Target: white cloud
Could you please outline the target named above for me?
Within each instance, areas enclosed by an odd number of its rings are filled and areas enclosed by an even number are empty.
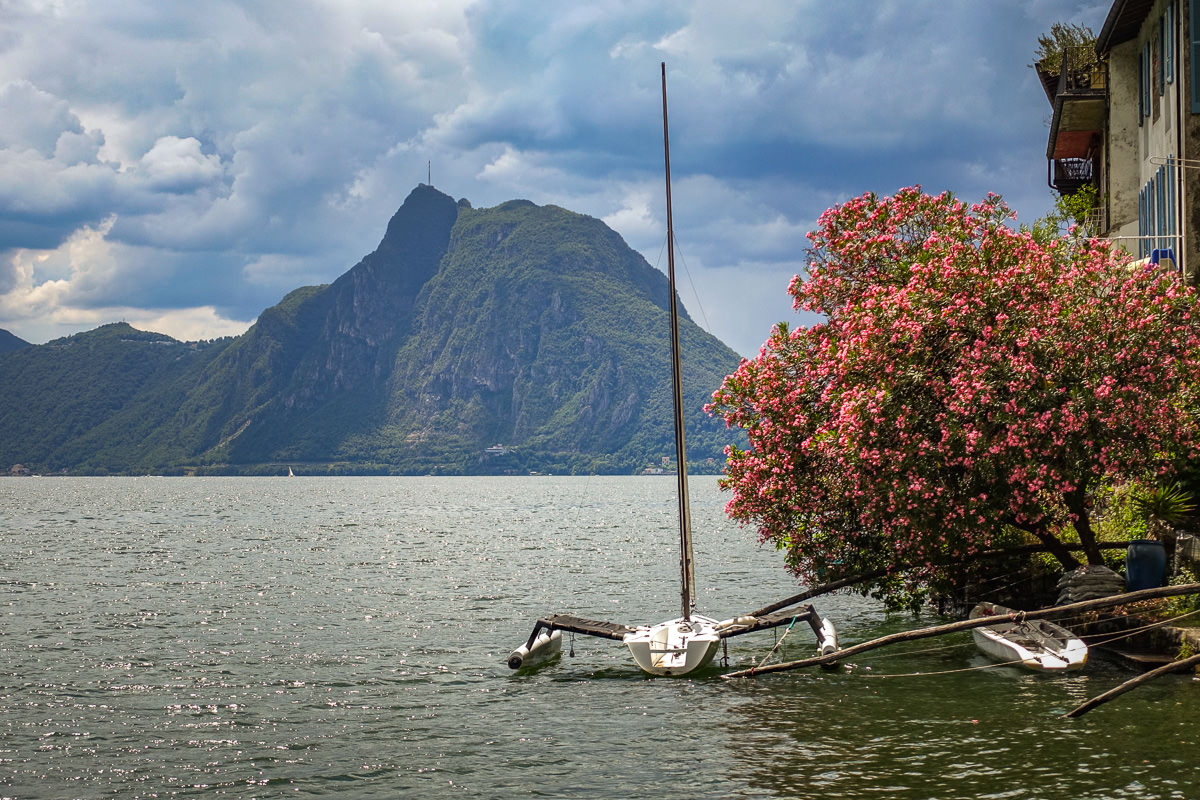
[[[604,215],[602,219],[608,226],[621,233],[626,242],[637,249],[644,249],[654,240],[666,241],[665,221],[660,218],[653,209],[655,205],[664,206],[665,200],[655,197],[648,186],[636,185],[625,188],[619,200],[620,208]]]
[[[202,153],[200,141],[193,137],[181,138],[174,136],[166,136],[158,139],[153,146],[141,159],[140,166],[146,175],[151,188],[174,193],[183,193],[195,190],[220,178],[223,170],[219,157]]]
[[[905,0],[871,2],[666,0],[657,4],[604,0],[586,4],[522,4],[501,0],[301,0],[281,5],[240,0],[85,3],[0,1],[0,254],[0,326],[70,319],[85,328],[100,308],[134,319],[138,308],[156,319],[178,313],[238,326],[297,285],[331,281],[377,245],[389,218],[432,161],[434,186],[481,207],[520,197],[601,217],[655,263],[663,239],[658,60],[668,60],[677,232],[716,334],[739,349],[765,335],[761,319],[791,313],[784,288],[806,245],[803,235],[827,205],[868,190],[887,193],[912,182],[974,198],[998,190],[1028,219],[1050,204],[1044,182],[1045,100],[1026,66],[1038,35],[1057,20],[1099,24],[1110,3],[1099,0],[1019,0],[998,4]]]
[[[67,102],[44,91],[24,80],[16,80],[0,86],[0,147],[14,151],[34,150],[45,157],[53,157],[60,136],[63,132],[82,133],[82,127],[79,120],[70,110]]]
[[[157,309],[127,308],[105,309],[109,321],[118,317],[138,329],[162,333],[182,341],[194,341],[241,335],[253,324],[254,320],[243,320],[229,319],[220,315],[213,306],[201,306],[190,308],[161,310]]]
[[[6,265],[12,278],[7,289],[0,294],[0,318],[4,327],[30,341],[39,342],[117,320],[124,320],[138,328],[160,332],[185,341],[241,334],[254,320],[233,319],[223,315],[212,305],[177,308],[159,308],[108,303],[112,281],[129,280],[121,274],[123,261],[133,260],[127,249],[105,239],[116,220],[111,217],[98,226],[82,228],[55,250],[18,250],[7,254]]]

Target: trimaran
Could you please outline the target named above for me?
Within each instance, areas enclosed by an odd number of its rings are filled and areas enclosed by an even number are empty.
[[[682,614],[678,618],[652,625],[632,626],[558,614],[539,619],[526,643],[511,653],[507,663],[514,669],[537,666],[556,656],[561,651],[561,631],[621,640],[629,649],[638,667],[650,675],[686,675],[710,664],[724,638],[802,620],[809,624],[817,638],[819,653],[827,654],[837,649],[836,631],[828,620],[822,620],[811,605],[763,613],[757,612],[722,621],[695,613],[695,584],[684,432],[680,340],[674,265],[674,249],[665,61],[661,66],[666,197],[667,243],[673,390],[673,410],[676,448]]]

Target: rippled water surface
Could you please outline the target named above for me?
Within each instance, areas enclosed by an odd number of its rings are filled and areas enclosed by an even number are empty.
[[[677,615],[673,482],[662,478],[295,478],[1,479],[0,491],[0,797],[454,797],[1190,798],[1200,797],[1200,683],[1185,677],[1165,678],[1072,721],[1060,714],[1131,676],[1098,658],[1082,674],[1049,678],[1004,668],[983,670],[967,635],[862,655],[853,669],[786,673],[726,682],[716,669],[692,679],[644,679],[619,643],[576,636],[574,654],[532,674],[511,674],[503,660],[541,614],[559,612],[643,624]],[[694,478],[692,491],[702,612],[723,618],[794,593],[779,556],[722,519],[723,498],[711,478]],[[818,609],[837,622],[844,645],[920,624],[854,596],[819,598]],[[732,640],[730,666],[747,667],[768,653],[776,636],[768,632]],[[811,635],[797,628],[782,644],[783,658],[802,658],[812,651]]]

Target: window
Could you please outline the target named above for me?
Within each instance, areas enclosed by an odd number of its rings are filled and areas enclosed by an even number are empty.
[[[1188,14],[1189,18],[1189,48],[1188,55],[1190,91],[1191,109],[1192,113],[1200,113],[1200,0],[1189,0]]]
[[[1166,45],[1165,26],[1165,17],[1160,17],[1158,35],[1154,45],[1155,75],[1155,81],[1158,95],[1163,97],[1165,90],[1165,49]]]
[[[1151,99],[1151,70],[1152,66],[1151,45],[1148,40],[1143,47],[1140,72],[1140,85],[1142,117],[1150,116],[1152,106]],[[1200,6],[1200,0],[1194,0]]]
[[[1178,253],[1182,251],[1181,243],[1177,242],[1174,237],[1177,232],[1176,187],[1176,172],[1178,168],[1175,164],[1175,158],[1173,154],[1167,158],[1168,164],[1166,168],[1166,206],[1167,210],[1166,229],[1167,236],[1172,237],[1169,246],[1175,248]]]
[[[1149,238],[1152,224],[1151,217],[1151,206],[1149,201],[1150,193],[1150,184],[1148,183],[1139,191],[1138,204],[1139,209],[1138,218],[1138,257],[1143,258],[1149,254]]]
[[[1146,81],[1146,69],[1144,53],[1139,53],[1138,66],[1138,123],[1139,127],[1143,125],[1147,107],[1146,94],[1144,86]],[[1195,104],[1193,100],[1193,111],[1195,111]]]
[[[1172,2],[1167,5],[1162,22],[1163,59],[1164,63],[1165,82],[1170,83],[1174,82],[1175,38],[1174,3]]]
[[[1154,177],[1154,198],[1155,206],[1154,210],[1155,226],[1154,233],[1161,237],[1166,236],[1168,215],[1166,205],[1166,190],[1165,167],[1160,166]],[[1167,246],[1161,240],[1154,244],[1155,248]]]
[[[1176,212],[1177,192],[1175,184],[1176,172],[1175,155],[1166,158],[1167,164],[1159,167],[1138,193],[1138,258],[1149,256],[1156,249],[1176,249],[1178,244],[1175,240],[1177,232]]]

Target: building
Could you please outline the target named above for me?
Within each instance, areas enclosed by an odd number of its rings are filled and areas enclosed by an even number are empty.
[[[1089,185],[1097,189],[1098,203],[1090,225],[1094,233],[1116,240],[1137,258],[1146,258],[1179,269],[1195,284],[1200,273],[1200,76],[1200,0],[1115,0],[1097,37],[1094,53],[1064,51],[1061,60],[1047,59],[1036,66],[1053,108],[1047,152],[1049,184],[1061,194],[1070,195]]]

